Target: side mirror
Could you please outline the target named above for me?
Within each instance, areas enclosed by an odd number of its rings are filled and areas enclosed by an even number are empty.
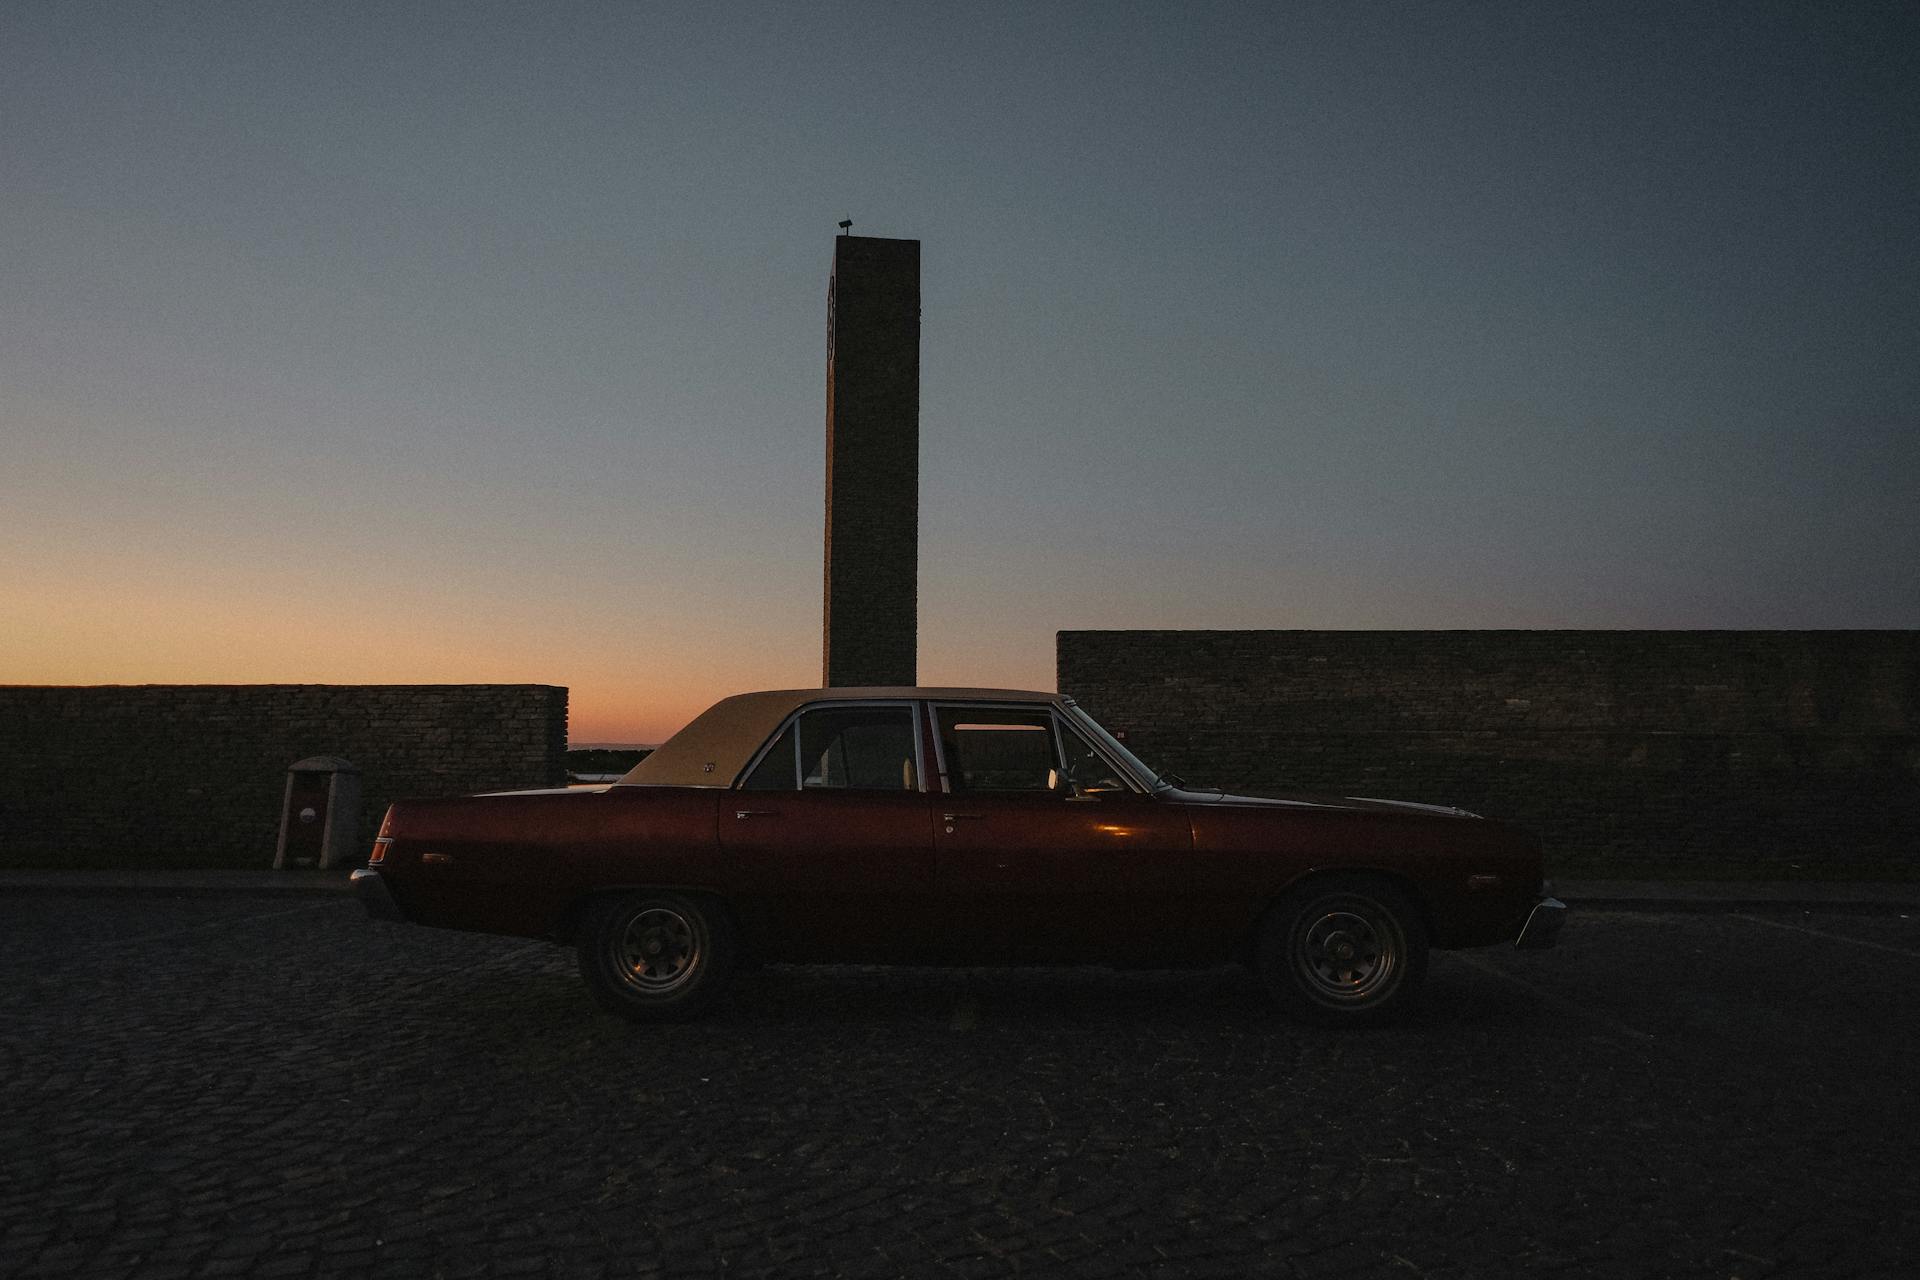
[[[1050,768],[1047,777],[1048,789],[1051,793],[1071,799],[1083,799],[1088,795],[1070,776],[1055,768]]]

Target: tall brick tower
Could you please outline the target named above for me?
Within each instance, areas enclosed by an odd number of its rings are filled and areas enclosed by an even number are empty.
[[[823,682],[827,686],[912,685],[917,682],[917,591],[920,242],[845,235],[836,238],[829,297],[827,382]]]

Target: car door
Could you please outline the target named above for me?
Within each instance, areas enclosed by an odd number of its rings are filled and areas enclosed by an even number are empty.
[[[944,941],[956,952],[984,963],[1077,960],[1146,965],[1178,959],[1189,908],[1192,832],[1184,809],[1160,803],[1045,705],[941,704],[932,707],[940,775],[934,839]]]
[[[748,769],[717,815],[722,854],[741,866],[753,866],[770,892],[750,912],[764,925],[769,952],[801,962],[910,959],[923,952],[936,922],[930,798],[925,791],[918,707],[911,700],[817,703],[793,715]]]

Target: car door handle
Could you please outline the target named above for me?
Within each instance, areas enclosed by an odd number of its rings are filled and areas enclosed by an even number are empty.
[[[960,820],[983,820],[986,815],[978,813],[945,813],[944,822],[951,823]]]
[[[766,816],[778,816],[779,811],[742,809],[736,811],[736,819],[743,820],[753,817]]]

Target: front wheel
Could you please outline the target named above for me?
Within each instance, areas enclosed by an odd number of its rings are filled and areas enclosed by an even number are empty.
[[[1258,973],[1274,999],[1289,1015],[1325,1026],[1383,1025],[1410,1013],[1426,969],[1428,942],[1419,913],[1403,892],[1386,881],[1357,877],[1325,877],[1300,888],[1276,905],[1262,923],[1258,949]]]
[[[579,937],[579,965],[585,983],[601,1007],[637,1022],[679,1021],[699,1015],[718,995],[735,963],[737,948],[731,922],[724,909],[709,900],[674,893],[644,892],[599,899],[588,908]]]

